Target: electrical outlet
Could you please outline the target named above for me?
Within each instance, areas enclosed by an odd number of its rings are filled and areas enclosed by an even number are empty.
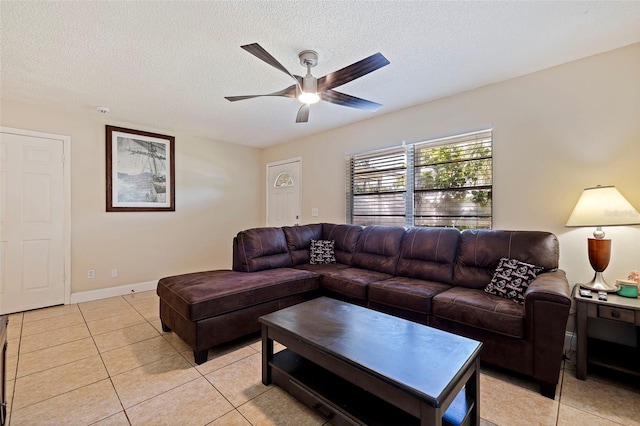
[[[311,209],[311,216],[313,217],[317,217],[318,215],[318,209],[319,208],[315,207]]]
[[[96,278],[95,277],[96,271],[95,269],[89,269],[87,272],[87,278],[92,279]]]
[[[111,268],[111,278],[117,278],[118,276],[118,270],[117,268],[113,268],[112,270]]]

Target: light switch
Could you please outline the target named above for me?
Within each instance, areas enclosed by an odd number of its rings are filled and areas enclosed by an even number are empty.
[[[311,216],[313,217],[317,217],[318,215],[318,208],[312,208],[311,211]]]

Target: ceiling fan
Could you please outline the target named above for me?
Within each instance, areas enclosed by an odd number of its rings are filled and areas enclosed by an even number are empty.
[[[318,59],[318,53],[312,50],[305,50],[299,53],[300,64],[306,67],[308,73],[303,77],[292,74],[269,53],[257,43],[240,46],[245,50],[263,61],[288,75],[295,80],[295,84],[276,92],[260,95],[230,96],[225,98],[231,102],[265,96],[279,96],[299,99],[303,104],[297,114],[296,123],[307,122],[309,114],[310,104],[315,103],[321,100],[344,106],[370,111],[375,111],[383,105],[363,99],[333,90],[333,88],[340,86],[365,75],[389,64],[389,62],[381,53],[377,53],[318,79],[311,74],[311,69],[317,65]]]

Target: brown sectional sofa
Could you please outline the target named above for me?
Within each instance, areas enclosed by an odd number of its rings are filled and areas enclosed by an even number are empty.
[[[569,286],[564,272],[558,269],[559,249],[557,238],[552,233],[532,231],[470,230],[461,231],[453,228],[409,228],[381,226],[366,226],[321,223],[294,227],[249,229],[238,233],[233,242],[233,271],[210,271],[164,278],[159,281],[160,317],[165,331],[172,329],[193,348],[196,363],[206,362],[208,348],[259,330],[259,316],[324,294],[482,341],[484,345],[481,360],[532,377],[540,382],[542,394],[553,398],[561,366],[565,329],[571,302]],[[524,305],[484,292],[501,257],[516,259],[545,268],[526,290]],[[334,240],[336,264],[309,264],[311,239]]]

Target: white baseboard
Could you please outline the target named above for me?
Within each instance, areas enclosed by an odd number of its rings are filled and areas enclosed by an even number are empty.
[[[149,281],[147,282],[129,284],[120,286],[88,291],[73,293],[71,295],[71,302],[72,304],[118,296],[134,293],[152,290],[156,290],[158,281]]]
[[[576,351],[577,345],[577,337],[574,333],[566,331],[565,334],[564,349],[564,353],[566,353],[569,351]]]

